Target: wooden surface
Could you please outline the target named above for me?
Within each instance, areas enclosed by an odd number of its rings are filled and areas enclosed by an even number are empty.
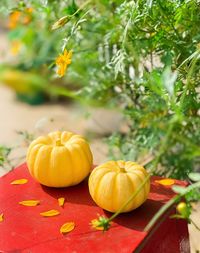
[[[170,219],[167,223],[169,213],[166,213],[164,217],[150,233],[143,232],[144,227],[164,203],[175,195],[169,187],[160,185],[155,182],[156,177],[152,177],[151,190],[148,200],[139,208],[127,214],[122,214],[115,219],[110,230],[104,233],[101,231],[93,230],[89,224],[91,220],[96,218],[98,214],[108,216],[112,215],[95,205],[88,192],[87,180],[76,186],[59,189],[44,187],[31,178],[25,164],[0,178],[0,213],[4,213],[4,221],[0,223],[0,229],[1,233],[0,242],[0,252],[63,252],[91,252],[126,253],[135,251],[140,252],[151,252],[144,249],[156,245],[155,241],[162,243],[159,239],[163,232],[168,233],[171,226],[175,245],[173,249],[177,250],[181,241],[187,243],[188,237],[187,226],[185,222],[177,223],[179,221]],[[59,230],[62,224],[69,221],[74,221],[76,225],[75,229],[68,234],[62,235]],[[19,205],[19,201],[34,199],[41,200],[41,205],[34,207],[30,207]],[[56,209],[60,211],[60,215],[53,217],[41,217],[40,213],[52,209]],[[11,185],[11,181],[22,178],[28,179],[28,183],[21,185]],[[66,200],[64,208],[58,206],[57,198],[65,196]],[[180,235],[173,228],[179,226]],[[185,183],[180,181],[175,182],[179,185],[185,185]],[[158,252],[154,246],[154,252]],[[175,253],[180,251],[172,251]]]

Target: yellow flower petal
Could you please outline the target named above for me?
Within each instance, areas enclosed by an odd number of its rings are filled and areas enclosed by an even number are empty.
[[[75,227],[75,223],[73,222],[69,222],[65,223],[61,226],[60,231],[60,233],[64,233],[62,234],[68,233],[74,229]]]
[[[163,179],[161,180],[155,180],[155,182],[162,185],[167,186],[173,185],[175,182],[175,180],[171,179]]]
[[[0,214],[0,221],[1,223],[4,219],[4,214],[2,214],[4,213]]]
[[[62,55],[61,53],[56,59],[55,62],[57,66],[57,73],[60,77],[64,76],[65,73],[67,69],[67,67],[70,63],[71,64],[72,51],[69,51],[69,52],[65,49]]]
[[[25,184],[29,181],[26,179],[19,179],[12,181],[11,184],[14,185],[20,185]]]
[[[10,50],[13,55],[17,55],[19,53],[22,46],[22,43],[20,41],[16,40],[12,41],[11,45],[11,49]]]
[[[65,198],[63,197],[59,198],[58,197],[58,202],[59,206],[63,207],[64,206]]]
[[[41,216],[48,217],[59,215],[61,213],[57,210],[51,210],[44,212],[40,213]]]
[[[92,229],[93,228],[97,230],[102,230],[100,231],[104,230],[103,226],[100,226],[100,223],[98,219],[93,219],[91,222]]]
[[[40,204],[40,201],[38,200],[27,200],[19,202],[20,205],[29,206],[36,206]]]

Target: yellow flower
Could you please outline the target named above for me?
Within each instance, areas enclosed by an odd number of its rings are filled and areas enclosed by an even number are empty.
[[[11,29],[17,28],[16,27],[19,21],[21,16],[21,12],[19,11],[14,11],[10,14],[9,19],[8,27]]]
[[[99,218],[97,219],[93,219],[90,224],[92,228],[97,229],[95,230],[107,231],[110,227],[112,223],[109,219],[103,216],[99,216]]]
[[[26,10],[24,12],[24,16],[22,22],[22,24],[26,25],[30,23],[32,20],[32,16],[33,8],[26,8]]]
[[[91,227],[97,230],[104,230],[103,226],[101,224],[98,220],[99,219],[93,219],[90,224],[91,224]]]
[[[72,51],[69,51],[69,52],[65,49],[63,53],[64,54],[59,55],[56,60],[56,64],[58,68],[57,70],[57,74],[61,77],[64,76],[65,73],[68,65],[71,63]]]
[[[26,8],[23,12],[18,10],[12,12],[9,17],[8,27],[11,29],[15,29],[17,26],[21,24],[26,25],[30,23],[32,19],[32,13],[33,9],[31,8]]]
[[[19,40],[15,40],[11,42],[11,49],[10,50],[13,55],[17,55],[20,51],[22,44]]]

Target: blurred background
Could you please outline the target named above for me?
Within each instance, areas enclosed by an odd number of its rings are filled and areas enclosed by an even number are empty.
[[[25,160],[26,148],[35,137],[57,129],[72,131],[84,135],[90,143],[94,157],[94,163],[98,164],[110,159],[123,159],[137,161],[149,168],[155,164],[155,174],[162,176],[188,180],[188,173],[199,171],[200,159],[199,107],[200,79],[199,65],[200,53],[200,6],[198,2],[193,0],[169,1],[82,1],[28,0],[24,1],[8,0],[1,0],[0,7],[0,169],[1,176]],[[200,249],[198,239],[200,235],[198,230],[190,224],[191,245],[193,253]],[[200,227],[200,209],[195,203],[192,217]]]

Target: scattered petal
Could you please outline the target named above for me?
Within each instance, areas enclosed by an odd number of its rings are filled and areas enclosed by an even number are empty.
[[[4,214],[2,214],[4,213],[0,214],[0,221],[1,223],[4,219]]]
[[[36,206],[40,204],[40,201],[38,200],[27,200],[19,202],[20,205],[29,206]]]
[[[59,206],[63,207],[64,206],[65,198],[63,197],[59,198],[58,197],[58,202]]]
[[[69,233],[71,231],[75,228],[75,223],[73,222],[69,222],[65,223],[61,226],[60,231],[60,233],[65,234],[65,233]]]
[[[48,217],[59,215],[61,213],[57,210],[51,210],[44,212],[40,213],[41,216]]]
[[[14,185],[20,185],[25,184],[29,181],[26,179],[19,179],[12,181],[11,184]]]
[[[171,179],[164,179],[160,180],[155,180],[156,183],[166,186],[169,186],[175,184],[175,180]]]

